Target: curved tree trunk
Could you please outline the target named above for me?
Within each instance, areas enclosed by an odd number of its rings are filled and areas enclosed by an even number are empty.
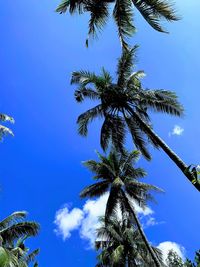
[[[139,221],[137,217],[137,216],[133,210],[133,215],[132,213],[135,222],[138,228],[140,234],[145,244],[148,249],[151,256],[154,262],[156,267],[160,267],[162,266],[159,261],[152,248],[147,239],[145,234]]]
[[[153,250],[147,239],[145,234],[139,221],[136,214],[134,209],[129,201],[128,197],[127,197],[125,192],[122,189],[121,191],[121,195],[123,199],[127,210],[131,216],[132,216],[135,223],[142,238],[155,264],[155,267],[163,267],[163,266],[160,262]]]
[[[179,168],[188,179],[196,188],[199,192],[200,190],[200,183],[196,180],[194,176],[189,170],[187,172],[187,167],[188,167],[174,151],[170,149],[170,147],[153,131],[148,124],[147,124],[139,117],[137,113],[133,112],[132,113],[132,114],[141,126],[142,130],[152,139],[156,141],[156,142],[173,161]]]

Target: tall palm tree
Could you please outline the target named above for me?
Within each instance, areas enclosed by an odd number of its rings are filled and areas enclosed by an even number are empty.
[[[152,259],[137,229],[131,224],[129,220],[126,216],[120,219],[118,218],[117,213],[109,219],[107,225],[104,220],[105,219],[101,219],[101,227],[97,229],[97,241],[95,243],[96,250],[100,251],[100,252],[97,258],[99,262],[96,267],[106,266],[113,267],[134,267],[138,266],[142,267],[149,266],[154,266],[154,262],[152,262]],[[152,246],[152,249],[155,253],[160,262],[164,265],[162,262],[162,254],[159,249]]]
[[[95,73],[87,71],[77,71],[72,74],[71,84],[75,84],[79,86],[75,93],[76,102],[82,102],[86,99],[90,99],[98,103],[95,107],[88,110],[79,116],[77,122],[79,127],[78,132],[83,136],[87,136],[88,130],[88,124],[98,117],[104,119],[101,131],[100,143],[105,152],[111,141],[118,150],[123,151],[127,129],[131,134],[132,138],[135,145],[147,159],[151,158],[146,146],[150,141],[156,148],[162,148],[164,151],[174,162],[195,187],[200,191],[200,184],[193,173],[174,151],[153,131],[149,115],[149,111],[164,113],[175,116],[183,116],[183,107],[178,101],[176,94],[171,91],[157,89],[151,90],[142,88],[141,78],[145,75],[143,71],[133,72],[133,68],[135,59],[135,55],[137,47],[135,47],[128,51],[124,51],[118,62],[116,83],[109,73],[104,68],[101,75],[96,75]]]
[[[29,262],[32,261],[39,251],[38,250],[32,251],[34,252],[29,254],[23,243],[27,237],[36,236],[39,231],[39,225],[32,221],[26,221],[27,212],[22,211],[18,211],[20,212],[15,212],[10,215],[0,222],[0,267],[24,267],[28,266]]]
[[[8,128],[0,124],[0,141],[2,140],[3,136],[8,134],[13,135],[12,129],[11,131],[9,128]],[[14,123],[14,119],[11,117],[5,114],[0,113],[0,123],[1,121],[3,122],[8,121],[12,123]]]
[[[116,0],[63,0],[61,4],[57,7],[56,11],[60,13],[65,13],[69,9],[70,14],[73,14],[77,12],[80,14],[85,13],[89,13],[90,16],[88,33],[88,37],[93,37],[93,38],[97,35],[97,31],[101,31],[106,24],[110,16],[110,11],[112,8],[112,15],[118,30],[118,34],[122,45],[125,49],[128,46],[126,38],[131,36],[135,32],[135,28],[133,24],[133,11],[134,7],[138,10],[151,27],[160,32],[166,32],[166,30],[161,26],[160,21],[164,19],[168,21],[176,21],[179,19],[175,12],[173,5],[167,0],[122,0],[124,1]],[[88,38],[86,41],[86,45],[88,45]]]
[[[135,164],[139,158],[140,153],[138,151],[134,151],[130,153],[126,151],[122,154],[113,149],[109,154],[108,157],[106,157],[98,153],[99,159],[100,161],[91,160],[84,162],[84,165],[95,174],[94,179],[95,183],[85,188],[80,194],[80,198],[91,197],[99,197],[109,191],[109,195],[106,207],[105,216],[105,220],[107,223],[109,219],[119,207],[123,214],[127,212],[130,219],[135,223],[142,238],[154,262],[156,267],[161,266],[160,262],[152,249],[144,233],[140,223],[137,217],[135,209],[131,202],[133,201],[142,207],[145,208],[147,204],[147,201],[153,199],[152,195],[150,193],[151,190],[160,191],[160,189],[154,186],[138,181],[138,179],[145,176],[146,174],[144,170],[140,168],[134,168],[132,164]]]

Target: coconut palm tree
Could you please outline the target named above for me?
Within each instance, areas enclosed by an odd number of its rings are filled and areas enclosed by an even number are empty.
[[[142,267],[149,266],[155,266],[149,253],[136,227],[134,227],[126,216],[123,216],[123,219],[119,219],[117,214],[113,214],[115,215],[110,218],[106,224],[104,218],[101,219],[101,227],[97,229],[97,241],[95,243],[96,250],[100,251],[100,252],[97,258],[98,260],[96,267],[106,266],[113,267],[133,267],[138,266]],[[152,249],[161,263],[164,265],[162,262],[162,254],[159,249],[152,246]]]
[[[127,41],[127,37],[130,37],[135,31],[135,27],[133,24],[133,11],[134,7],[138,10],[151,27],[160,32],[166,32],[166,30],[161,26],[160,21],[164,19],[168,21],[176,21],[179,19],[175,13],[175,10],[172,4],[167,0],[122,0],[124,1],[116,0],[63,0],[61,4],[57,7],[56,11],[60,13],[65,13],[68,9],[71,15],[77,12],[80,14],[85,13],[89,13],[90,16],[88,33],[88,37],[93,37],[93,38],[97,35],[97,31],[101,31],[106,24],[110,16],[110,12],[112,9],[112,15],[118,30],[118,34],[122,45],[125,49],[128,46]],[[88,45],[88,38],[86,41],[86,45]]]
[[[104,151],[109,147],[110,141],[119,151],[123,151],[127,129],[131,135],[136,148],[140,150],[147,159],[151,158],[147,148],[149,142],[158,148],[162,148],[164,151],[174,162],[184,174],[200,192],[200,184],[193,173],[175,152],[171,150],[169,146],[153,131],[150,119],[149,112],[152,111],[159,113],[164,113],[175,116],[183,116],[183,107],[179,102],[175,93],[171,91],[156,89],[151,90],[143,88],[141,80],[145,75],[143,71],[139,71],[133,72],[137,47],[135,47],[128,51],[124,50],[121,58],[119,59],[117,69],[117,78],[115,82],[110,74],[103,68],[101,75],[96,75],[95,73],[87,71],[77,71],[72,74],[71,84],[75,84],[79,87],[75,92],[75,97],[78,102],[82,102],[86,99],[93,100],[97,105],[79,116],[77,122],[79,127],[78,132],[83,136],[87,136],[88,130],[88,124],[98,117],[104,120],[101,129],[100,143]]]
[[[160,189],[154,186],[138,181],[138,179],[145,176],[146,174],[144,170],[140,168],[134,168],[133,166],[139,158],[140,153],[138,151],[134,151],[130,153],[126,151],[122,154],[113,149],[109,154],[108,157],[102,155],[98,153],[99,161],[90,160],[85,162],[84,161],[84,165],[95,174],[94,179],[95,183],[85,188],[80,194],[80,198],[90,197],[99,197],[109,191],[109,195],[106,207],[105,216],[105,220],[107,223],[109,219],[117,209],[121,209],[122,214],[127,213],[131,221],[133,221],[136,225],[141,236],[156,266],[161,266],[159,261],[157,257],[151,247],[144,233],[140,223],[137,216],[134,206],[132,205],[133,201],[137,204],[143,208],[145,208],[148,200],[154,199],[150,193],[151,190],[157,191],[161,191]]]
[[[8,134],[13,135],[12,129],[11,131],[9,128],[8,128],[0,124],[0,141],[2,140],[3,136]],[[1,114],[0,112],[0,123],[1,121],[3,122],[8,121],[12,123],[14,123],[14,119],[11,117],[5,114]]]
[[[36,236],[39,231],[39,225],[34,222],[25,220],[27,215],[26,211],[18,211],[20,212],[15,212],[10,215],[0,222],[0,267],[24,267],[28,266],[29,262],[33,260],[39,251],[37,250],[33,251],[32,253],[28,254],[28,250],[24,247],[24,241],[27,237]]]

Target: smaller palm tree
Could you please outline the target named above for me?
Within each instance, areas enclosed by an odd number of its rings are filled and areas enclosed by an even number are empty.
[[[13,133],[12,130],[0,124],[0,141],[4,138],[2,137],[8,134],[12,135],[13,137]],[[1,114],[0,112],[0,122],[3,121],[1,122],[5,122],[7,121],[13,123],[14,123],[14,119],[11,117],[5,114]]]
[[[30,221],[25,221],[27,214],[25,211],[18,211],[20,212],[15,212],[10,215],[0,222],[0,267],[27,267],[30,262],[34,260],[35,256],[40,252],[36,250],[29,254],[27,249],[24,244],[25,239],[32,236],[36,236],[39,231],[40,226],[36,222]]]
[[[110,11],[112,10],[112,16],[117,27],[118,31],[119,38],[123,48],[128,49],[127,37],[132,36],[135,31],[135,27],[133,23],[133,11],[134,7],[138,10],[151,27],[160,32],[166,32],[166,30],[161,26],[160,21],[164,19],[168,21],[176,21],[179,19],[176,14],[172,4],[169,3],[168,0],[102,0],[63,0],[56,10],[58,12],[62,14],[69,10],[70,14],[73,14],[77,12],[80,14],[85,13],[89,13],[90,17],[89,24],[88,37],[96,37],[98,31],[101,31],[107,23],[109,19],[110,15]],[[85,43],[88,47],[88,38]]]
[[[94,179],[95,183],[85,188],[80,194],[80,198],[90,197],[88,198],[101,196],[106,193],[109,192],[108,200],[106,206],[105,216],[105,220],[107,223],[109,219],[117,209],[121,210],[122,214],[127,213],[130,219],[137,227],[141,237],[149,252],[154,262],[156,267],[161,267],[160,263],[157,257],[149,244],[141,225],[138,219],[135,209],[132,203],[134,202],[143,208],[147,207],[146,206],[148,201],[153,199],[153,197],[150,193],[152,190],[160,192],[162,190],[154,186],[144,183],[138,180],[146,175],[146,173],[143,169],[139,168],[134,168],[134,164],[138,161],[140,154],[137,150],[130,153],[126,151],[122,154],[113,149],[109,154],[108,157],[102,155],[98,152],[99,161],[89,160],[83,163],[87,168],[95,174]]]
[[[114,213],[116,214],[110,218],[106,224],[104,218],[101,218],[101,227],[97,229],[97,241],[95,243],[96,250],[100,251],[100,252],[97,258],[98,260],[96,267],[106,266],[111,267],[133,267],[138,266],[142,267],[149,266],[155,266],[150,254],[145,245],[137,229],[137,227],[132,224],[127,216],[124,214],[120,220],[118,214]],[[164,265],[162,261],[162,254],[160,250],[152,246],[152,249],[156,255],[162,265]]]

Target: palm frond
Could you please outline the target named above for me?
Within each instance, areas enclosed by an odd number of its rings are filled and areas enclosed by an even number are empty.
[[[13,132],[12,131],[12,130],[7,127],[0,125],[0,142],[2,140],[5,135],[10,135],[14,136]]]
[[[38,224],[34,222],[21,222],[13,225],[4,229],[0,230],[0,235],[3,239],[4,242],[9,243],[10,243],[24,235],[30,236],[34,236],[38,234],[39,230],[39,224]]]
[[[146,76],[145,72],[143,71],[137,71],[132,73],[131,73],[129,77],[127,79],[127,83],[126,81],[127,85],[126,85],[127,87],[126,92],[131,93],[129,92],[133,90],[133,91],[135,94],[136,88],[141,88],[141,82],[140,80]]]
[[[146,21],[156,30],[160,32],[166,32],[160,24],[160,19],[165,19],[169,21],[176,21],[179,19],[175,13],[175,11],[172,4],[171,4],[166,0],[132,0],[134,4]]]
[[[74,94],[75,98],[77,102],[82,102],[87,98],[91,100],[95,100],[99,99],[99,94],[94,90],[90,88],[81,87],[81,88],[76,90]]]
[[[106,70],[103,66],[102,71],[102,75],[104,79],[107,83],[108,85],[111,84],[112,84],[113,79],[109,72],[107,71]]]
[[[13,118],[12,117],[5,114],[0,113],[0,121],[5,121],[3,122],[7,121],[13,123],[15,122]]]
[[[88,124],[97,117],[102,117],[103,115],[102,105],[97,105],[97,106],[87,111],[79,116],[77,120],[78,128],[78,133],[83,136],[87,136],[88,130]]]
[[[142,154],[147,160],[151,160],[151,156],[148,151],[147,148],[147,144],[144,136],[142,132],[141,133],[141,129],[137,124],[137,122],[133,119],[135,118],[127,117],[126,116],[126,121],[127,125],[132,137],[134,143],[136,147]]]
[[[2,257],[3,259],[3,260],[1,259],[1,263],[2,265],[0,266],[7,267],[18,267],[18,259],[14,254],[13,252],[6,248],[0,247],[1,258]]]
[[[121,0],[116,0],[113,12],[113,16],[118,29],[118,32],[119,38],[123,49],[128,50],[129,48],[127,41],[127,37],[131,37],[135,31],[135,27],[133,25],[133,17],[132,4],[131,0],[127,0],[119,1]]]
[[[121,155],[119,165],[122,166],[123,172],[132,165],[136,163],[140,158],[141,154],[140,151],[136,150],[134,150],[130,152],[129,152],[125,150],[124,151],[123,155]]]
[[[102,30],[106,23],[108,19],[109,15],[108,7],[108,3],[105,1],[97,0],[88,0],[90,1],[86,1],[85,4],[84,9],[88,12],[90,13],[89,28],[88,32],[88,36],[93,38],[97,37],[97,32]],[[86,41],[86,46],[88,46],[88,38]]]
[[[88,161],[83,161],[82,164],[86,167],[92,172],[98,174],[99,172],[100,167],[101,167],[99,163],[97,161],[93,160],[86,160]]]
[[[25,211],[18,211],[16,212],[15,212],[10,215],[0,222],[0,230],[1,230],[8,227],[9,226],[25,218],[26,218],[27,214],[27,212]]]
[[[119,264],[117,265],[125,263],[125,259],[124,255],[125,253],[123,244],[121,244],[117,246],[114,250],[110,256],[111,256],[112,260],[112,262],[115,264]]]
[[[100,88],[105,86],[106,84],[107,86],[107,79],[101,76],[97,76],[94,72],[85,71],[81,70],[82,71],[77,71],[72,73],[71,82],[71,84],[77,84],[82,86],[83,87],[87,86],[89,84],[93,84],[96,88]]]
[[[141,98],[140,103],[148,108],[152,108],[153,110],[157,112],[161,112],[176,116],[182,116],[184,110],[182,105],[178,102],[176,94],[174,92],[165,90],[143,90],[143,92],[141,92]]]
[[[89,197],[89,198],[102,196],[104,194],[108,191],[109,187],[109,182],[107,181],[100,181],[102,182],[98,182],[92,185],[88,186],[84,189],[81,191],[80,196],[82,198]]]
[[[103,150],[106,151],[108,148],[111,141],[112,134],[112,130],[110,126],[111,122],[110,116],[106,116],[101,128],[100,143]]]
[[[61,14],[66,12],[70,4],[70,0],[63,0],[56,9],[56,13],[57,12]]]
[[[69,8],[69,12],[72,14],[76,12],[79,12],[77,13],[82,14],[84,10],[84,1],[82,0],[63,0],[56,9],[56,13],[57,12],[61,14],[66,13]]]
[[[35,249],[35,250],[28,254],[24,259],[27,264],[31,263],[31,262],[35,261],[35,259],[39,253],[40,251],[40,249]]]
[[[106,117],[101,129],[101,138],[100,142],[103,150],[105,151],[108,147],[109,143],[112,143],[116,150],[117,150],[123,153],[125,140],[126,130],[124,120],[120,117],[118,116],[106,115]]]
[[[134,66],[134,64],[136,60],[136,53],[138,46],[134,46],[132,49],[128,50],[124,50],[121,57],[118,61],[117,70],[118,81],[117,82],[118,86],[123,88],[125,86],[126,82],[126,81],[131,74]]]
[[[14,136],[14,135],[11,129],[0,124],[0,141],[2,140],[5,135],[10,135]],[[7,122],[9,122],[14,123],[14,119],[12,117],[5,114],[0,113],[0,121]]]

